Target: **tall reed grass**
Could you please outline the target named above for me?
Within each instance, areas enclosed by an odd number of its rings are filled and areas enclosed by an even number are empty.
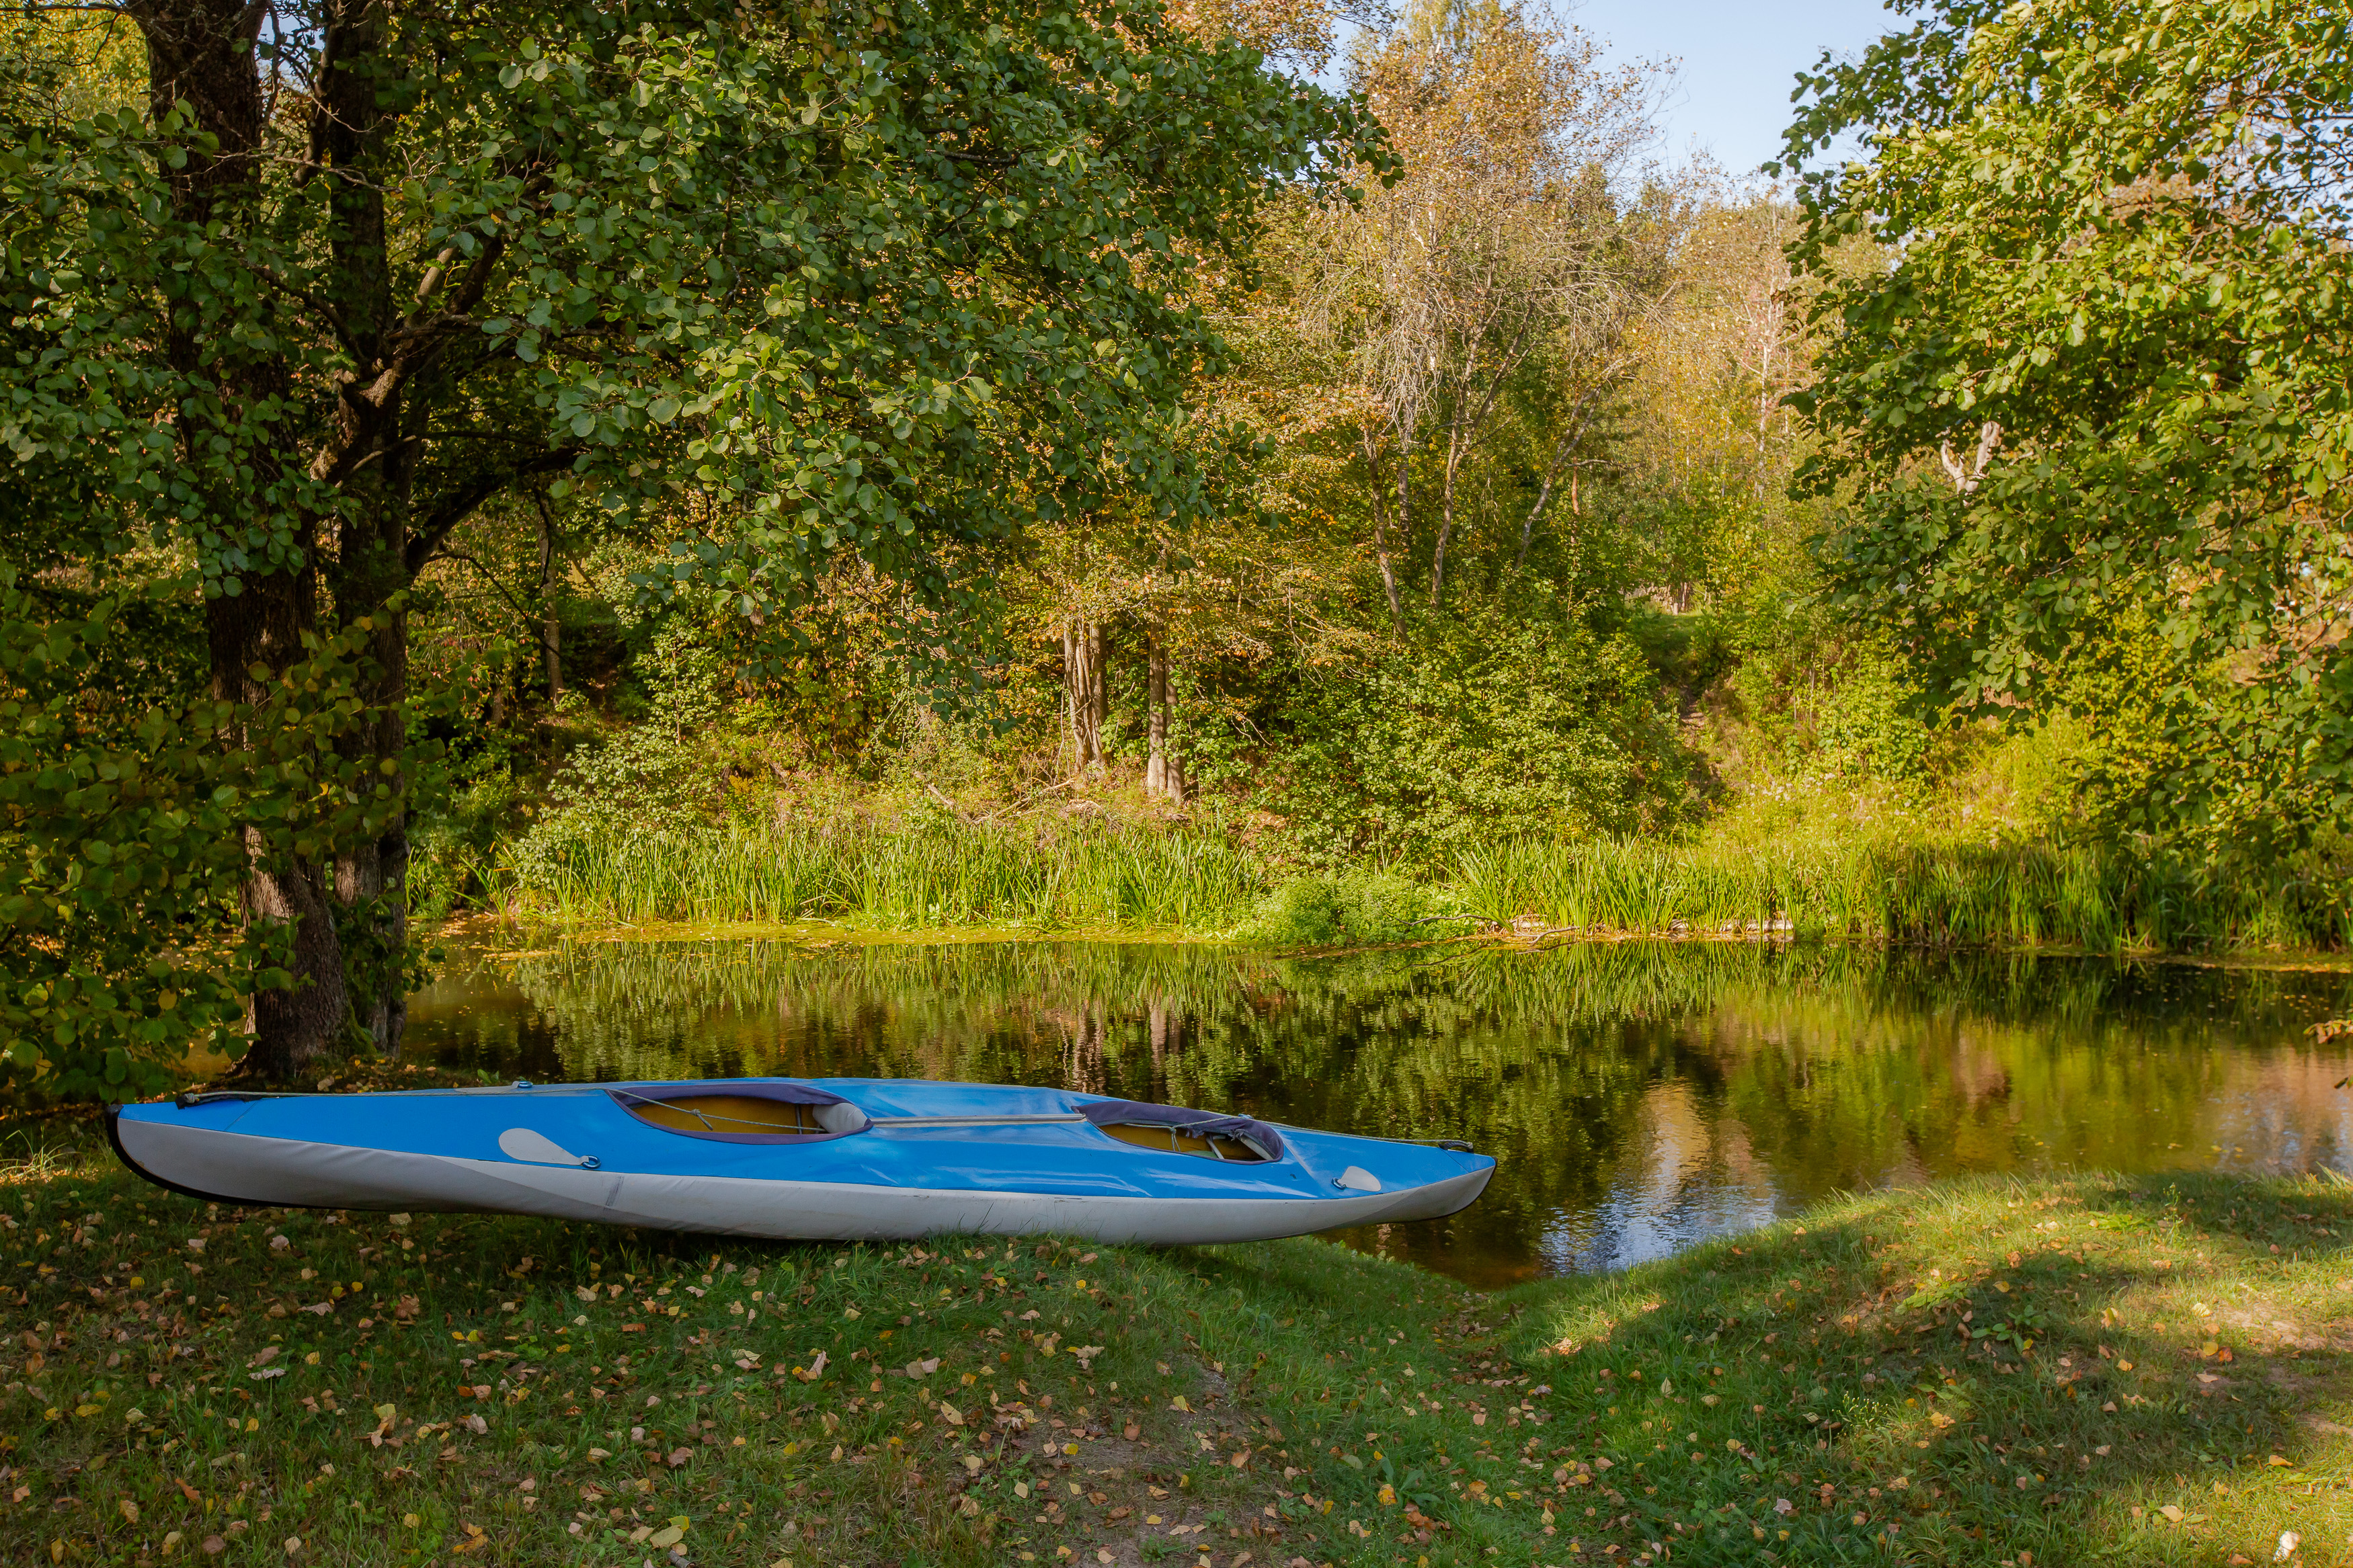
[[[1989,847],[1861,841],[1778,848],[1599,841],[1571,845],[1510,843],[1461,857],[1451,882],[1465,912],[1499,924],[1529,920],[1572,931],[1693,935],[1780,931],[1799,937],[1958,945],[2076,947],[2106,952],[2343,947],[2353,942],[2353,890],[2333,878],[2231,879],[2188,861],[2099,847]]]
[[[1509,842],[1461,855],[1444,875],[1412,882],[1394,873],[1289,874],[1214,824],[1167,829],[1111,821],[1039,826],[923,824],[807,828],[737,826],[637,831],[606,824],[540,828],[475,879],[501,907],[574,920],[778,922],[816,916],[902,931],[998,925],[1042,931],[1114,928],[1228,935],[1276,946],[1343,946],[1398,941],[1483,924],[1611,934],[1702,936],[1774,934],[1805,939],[2008,948],[2057,946],[2105,952],[2327,949],[2353,946],[2353,889],[2337,878],[2227,879],[2190,862],[2093,847],[2009,847],[1861,839],[1770,847],[1631,841]]]
[[[1221,931],[1237,923],[1266,890],[1261,868],[1223,833],[1103,826],[1054,831],[928,826],[825,830],[736,826],[637,833],[608,826],[537,835],[523,847],[505,884],[513,906],[561,917],[622,921],[786,921],[807,917],[844,918],[889,929],[1009,924],[1045,929],[1092,926]]]

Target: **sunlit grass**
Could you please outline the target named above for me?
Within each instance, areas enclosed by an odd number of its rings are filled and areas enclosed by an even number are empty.
[[[1810,836],[1781,845],[1721,839],[1509,841],[1471,850],[1422,875],[1302,872],[1211,822],[1170,826],[1106,820],[1069,825],[913,824],[814,828],[737,825],[640,832],[595,826],[537,837],[530,854],[473,877],[501,909],[571,921],[782,923],[816,917],[878,930],[1158,931],[1314,947],[1424,937],[1465,929],[1457,913],[1498,929],[1529,925],[1588,935],[1744,936],[2133,952],[2335,949],[2353,936],[2353,892],[2334,878],[2263,879],[2221,875],[2186,861],[2111,848]],[[1370,902],[1397,916],[1371,935],[1350,935],[1364,921],[1309,921],[1277,917],[1324,887],[1392,889]]]
[[[1801,939],[1880,941],[1944,945],[2052,946],[2116,952],[2217,949],[2303,949],[2344,946],[2353,913],[2345,888],[2315,881],[2273,882],[2209,875],[2187,863],[2100,847],[1907,843],[1861,837],[1839,843],[1816,839],[1782,848],[1707,842],[1682,846],[1636,841],[1504,844],[1463,855],[1454,867],[1454,889],[1467,910],[1500,925],[1525,920],[1570,931],[1708,936],[1781,933]]]
[[[1191,930],[1232,926],[1264,890],[1263,870],[1222,833],[1106,825],[1043,831],[1023,826],[820,831],[733,826],[695,831],[633,832],[586,828],[550,844],[509,883],[518,907],[563,918],[765,921],[822,916],[903,930],[1004,924],[1036,931],[1099,926]]]

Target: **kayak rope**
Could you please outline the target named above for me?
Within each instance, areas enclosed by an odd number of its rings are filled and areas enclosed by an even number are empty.
[[[1451,1152],[1473,1152],[1475,1148],[1469,1141],[1456,1138],[1384,1137],[1369,1134],[1356,1134],[1373,1141],[1430,1146]]]

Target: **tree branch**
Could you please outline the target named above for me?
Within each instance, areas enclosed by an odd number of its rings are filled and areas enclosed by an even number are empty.
[[[478,479],[459,489],[437,507],[410,536],[404,549],[404,565],[412,578],[443,551],[448,536],[480,507],[519,479],[567,468],[585,448],[562,447],[551,449],[538,458]]]

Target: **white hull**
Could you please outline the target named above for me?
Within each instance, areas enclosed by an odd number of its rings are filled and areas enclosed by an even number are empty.
[[[901,1240],[945,1234],[1064,1234],[1108,1243],[1191,1245],[1257,1241],[1344,1226],[1434,1218],[1455,1213],[1480,1196],[1493,1167],[1422,1186],[1344,1198],[1170,1198],[1079,1195],[646,1173],[447,1157],[244,1134],[126,1120],[116,1130],[124,1155],[146,1173],[174,1187],[256,1205],[364,1209],[504,1212],[589,1222],[779,1239]]]

